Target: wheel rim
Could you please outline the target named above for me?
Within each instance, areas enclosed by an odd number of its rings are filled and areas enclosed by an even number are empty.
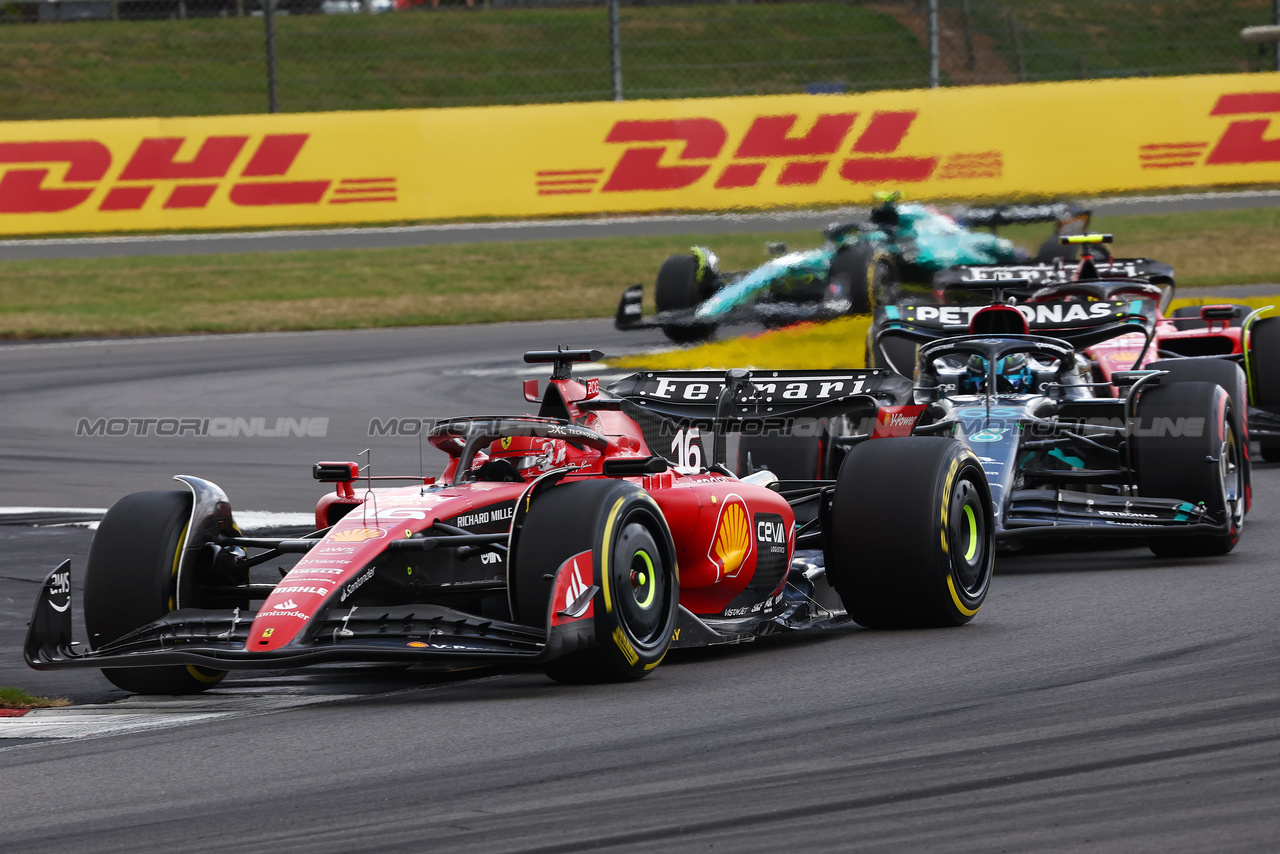
[[[611,570],[618,618],[634,643],[641,646],[652,645],[661,639],[666,629],[670,583],[661,550],[646,526],[640,522],[631,522],[624,525],[616,541],[613,566]]]
[[[953,491],[948,518],[948,541],[953,577],[958,587],[968,599],[973,600],[981,596],[988,581],[989,567],[985,497],[971,479],[965,478],[957,482]]]
[[[1234,430],[1228,421],[1224,428],[1224,438],[1219,455],[1219,467],[1227,516],[1232,533],[1238,532],[1243,524],[1245,502],[1243,469],[1239,455],[1239,447],[1235,439]]]

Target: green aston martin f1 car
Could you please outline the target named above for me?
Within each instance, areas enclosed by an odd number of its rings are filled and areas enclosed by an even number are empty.
[[[875,306],[894,303],[900,283],[928,285],[936,272],[955,265],[1010,263],[1027,259],[1027,254],[996,234],[970,230],[1016,223],[1055,222],[1055,233],[1067,233],[1089,214],[1066,204],[1003,206],[970,209],[953,217],[931,206],[900,202],[898,194],[891,194],[872,210],[868,220],[835,223],[824,230],[825,243],[813,249],[788,251],[784,243],[769,246],[775,257],[753,270],[721,273],[717,254],[705,247],[693,247],[691,254],[670,256],[659,269],[654,290],[657,313],[645,317],[642,307],[644,288],[638,284],[624,291],[615,320],[619,330],[659,327],[675,342],[693,342],[711,337],[719,326],[740,323],[760,323],[770,326],[870,312]]]

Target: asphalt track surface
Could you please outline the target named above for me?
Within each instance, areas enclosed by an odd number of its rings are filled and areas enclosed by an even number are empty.
[[[257,252],[392,248],[425,245],[580,238],[715,234],[810,229],[817,231],[834,221],[866,217],[867,208],[851,207],[834,210],[704,215],[628,216],[532,221],[420,225],[376,228],[365,227],[188,234],[133,235],[0,240],[0,261],[64,258],[96,258],[153,255],[188,255]],[[1243,190],[1158,196],[1104,198],[1084,201],[1097,215],[1126,215],[1205,211],[1280,205],[1280,190]]]
[[[989,600],[971,625],[953,630],[876,632],[855,627],[732,648],[672,655],[649,679],[631,685],[565,688],[529,671],[477,671],[453,677],[352,666],[230,678],[211,694],[181,703],[160,699],[98,705],[83,712],[78,735],[0,738],[0,818],[5,850],[98,851],[702,851],[1259,851],[1280,848],[1280,648],[1275,629],[1280,469],[1260,464],[1255,473],[1255,506],[1238,549],[1223,560],[1157,560],[1142,549],[1004,555]],[[0,349],[0,426],[7,504],[101,508],[126,491],[166,487],[175,472],[198,474],[223,484],[237,509],[309,511],[319,491],[307,471],[317,458],[345,459],[371,445],[379,472],[418,471],[417,441],[409,437],[368,437],[368,419],[526,411],[516,382],[528,376],[514,360],[525,348],[555,345],[619,347],[606,321],[453,328],[6,346]],[[63,558],[71,558],[77,595],[91,534],[81,527],[3,527],[0,538],[0,683],[90,704],[122,697],[94,670],[35,674],[20,661],[20,640],[40,578]],[[75,437],[80,417],[329,417],[326,437]]]

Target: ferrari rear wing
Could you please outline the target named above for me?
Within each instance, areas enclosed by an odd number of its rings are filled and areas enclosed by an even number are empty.
[[[753,420],[825,409],[846,410],[856,399],[869,398],[869,405],[891,404],[910,392],[910,382],[886,369],[718,371],[708,370],[659,372],[647,370],[616,380],[607,390],[620,398],[674,418],[708,418],[725,417],[735,420]],[[727,388],[733,397],[722,411],[721,396]]]
[[[615,382],[608,389],[615,398],[588,402],[585,407],[618,407],[638,424],[652,453],[662,456],[678,468],[689,465],[688,455],[679,450],[696,437],[704,443],[714,437],[708,456],[715,461],[711,467],[724,466],[729,434],[790,435],[822,430],[828,418],[874,416],[882,409],[910,401],[911,382],[887,369],[738,371],[708,371],[638,372]]]

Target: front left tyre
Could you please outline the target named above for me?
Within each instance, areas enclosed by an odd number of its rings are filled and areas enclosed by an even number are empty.
[[[138,492],[117,500],[100,522],[89,552],[85,578],[84,609],[90,647],[96,650],[176,609],[178,569],[192,507],[192,495],[185,490]],[[198,693],[218,684],[227,672],[191,665],[168,665],[152,667],[110,668],[101,671],[116,686],[131,693],[175,695]]]

